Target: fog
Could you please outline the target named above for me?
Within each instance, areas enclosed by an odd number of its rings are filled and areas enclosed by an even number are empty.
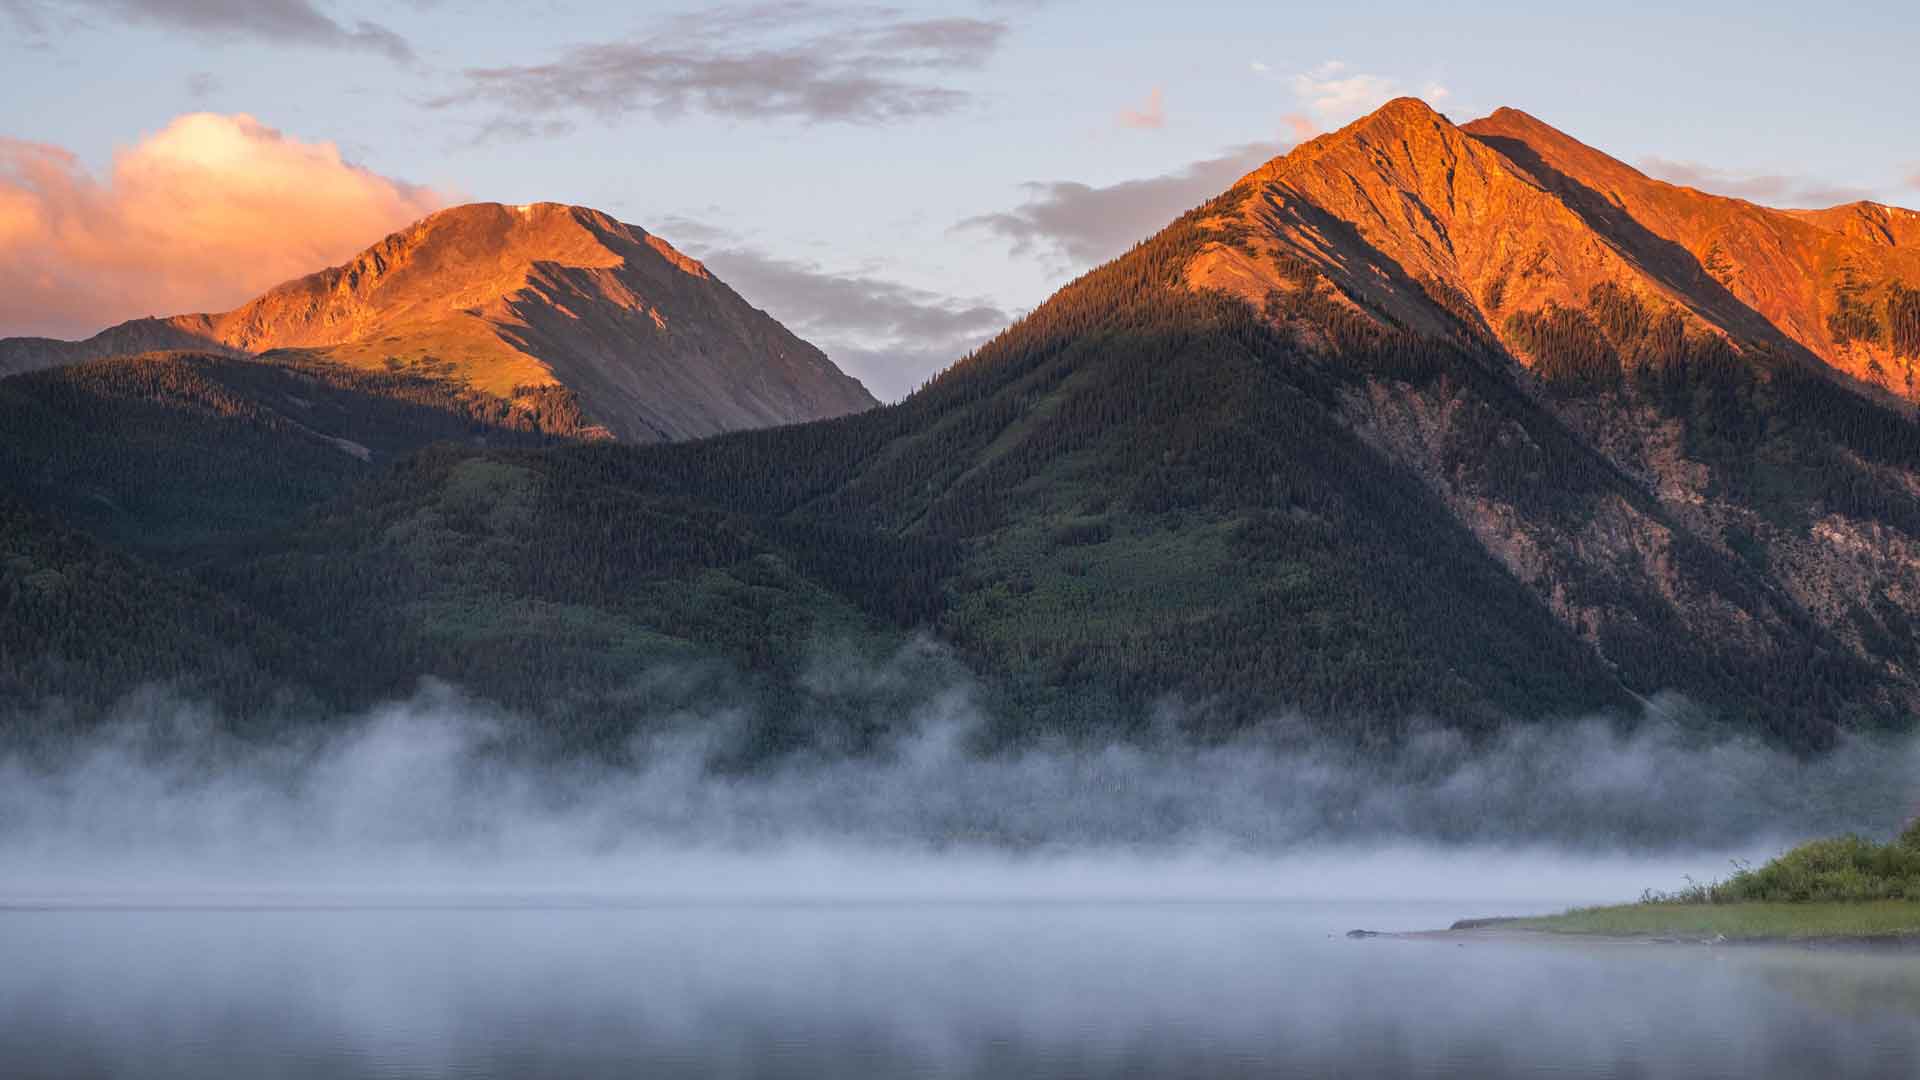
[[[1349,940],[1346,930],[1431,930],[1462,917],[1543,912],[1675,888],[1818,833],[1891,831],[1912,802],[1920,750],[1912,740],[1856,739],[1806,761],[1708,725],[1681,700],[1657,699],[1644,715],[1519,723],[1482,746],[1418,722],[1396,749],[1364,751],[1298,716],[1278,715],[1227,742],[1196,742],[1180,706],[1169,701],[1123,742],[1004,741],[1005,724],[965,675],[906,656],[876,665],[826,663],[805,677],[819,714],[771,718],[698,672],[657,672],[628,744],[568,755],[527,733],[540,724],[438,683],[353,716],[233,718],[163,688],[136,693],[84,737],[30,736],[64,727],[57,706],[0,722],[14,737],[0,764],[0,1051],[10,1076],[830,1075],[1023,1076],[1094,1075],[1771,1076],[1900,1074],[1920,1051],[1920,975],[1908,954],[1404,937]],[[771,719],[818,734],[805,748],[743,768],[741,751]]]
[[[1414,928],[1453,916],[1451,905],[1037,905],[689,906],[641,910],[0,912],[0,1057],[10,1078],[92,1076],[733,1076],[737,1077],[1390,1076],[1728,1077],[1907,1076],[1920,1049],[1920,968],[1910,956],[1792,950],[1615,948],[1344,938],[1351,921]]]
[[[1150,736],[1093,746],[1043,740],[1016,750],[982,752],[979,733],[994,721],[966,678],[942,678],[900,694],[898,664],[812,675],[828,700],[886,685],[886,739],[859,755],[818,746],[743,771],[723,766],[753,717],[746,706],[676,707],[640,726],[622,766],[531,754],[516,735],[532,722],[430,681],[411,697],[266,741],[237,739],[207,705],[157,689],[130,696],[97,733],[53,753],[41,747],[0,758],[0,894],[11,900],[223,895],[276,901],[607,898],[1382,898],[1613,901],[1728,873],[1732,859],[1761,859],[1804,837],[1841,831],[1889,834],[1915,802],[1920,742],[1859,737],[1806,761],[1743,737],[1679,722],[1685,703],[1661,698],[1632,726],[1607,717],[1516,725],[1484,746],[1470,746],[1458,733],[1419,725],[1397,750],[1363,752],[1295,716],[1279,716],[1224,744],[1182,737],[1177,705],[1165,705]]]

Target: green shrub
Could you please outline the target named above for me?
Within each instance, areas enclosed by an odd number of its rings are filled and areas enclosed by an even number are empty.
[[[1690,903],[1789,902],[1844,902],[1886,900],[1920,900],[1920,822],[1915,823],[1895,842],[1881,845],[1854,835],[1817,840],[1799,846],[1759,868],[1742,867],[1726,882],[1705,886],[1696,885],[1679,893],[1647,897],[1653,901]]]

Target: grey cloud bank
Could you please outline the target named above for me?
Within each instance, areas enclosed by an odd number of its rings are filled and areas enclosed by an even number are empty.
[[[1011,210],[973,217],[958,224],[958,230],[978,230],[1010,240],[1015,255],[1037,254],[1059,260],[1070,268],[1083,269],[1113,259],[1188,210],[1230,188],[1238,179],[1287,149],[1278,143],[1249,143],[1165,175],[1099,187],[1069,180],[1027,183],[1028,201]]]
[[[1010,324],[1014,315],[983,299],[942,295],[869,274],[834,272],[814,263],[771,255],[726,232],[688,219],[671,218],[659,223],[664,234],[700,259],[728,283],[801,336],[820,347],[883,400],[897,400]]]
[[[1640,161],[1640,168],[1655,178],[1721,195],[1744,199],[1764,205],[1807,208],[1822,208],[1872,198],[1873,192],[1864,188],[1831,185],[1806,177],[1781,174],[1752,173],[1718,168],[1693,162],[1648,157]]]
[[[970,103],[971,95],[933,77],[981,68],[1000,46],[1009,28],[1001,21],[959,17],[913,19],[887,8],[835,6],[798,2],[726,8],[668,19],[650,33],[630,39],[581,44],[544,63],[467,69],[463,85],[429,102],[436,107],[482,103],[508,111],[514,122],[495,129],[517,132],[530,115],[552,116],[581,112],[604,117],[644,111],[665,119],[693,113],[748,119],[793,119],[825,123],[884,124],[952,112]]]
[[[410,61],[415,57],[411,46],[399,35],[380,24],[362,19],[346,25],[329,17],[308,0],[11,0],[3,6],[29,34],[43,32],[51,15],[106,17],[129,23],[207,35],[243,35],[256,40],[289,45],[371,51],[399,61]]]

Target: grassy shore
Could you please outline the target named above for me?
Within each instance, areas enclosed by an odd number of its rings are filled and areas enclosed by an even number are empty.
[[[1920,821],[1914,821],[1893,841],[1881,844],[1854,834],[1805,843],[1757,868],[1743,866],[1726,882],[1693,884],[1672,894],[1650,892],[1637,904],[1575,909],[1552,917],[1470,921],[1456,925],[1455,930],[1479,929],[1495,923],[1503,929],[1577,935],[1695,940],[1862,941],[1901,941],[1920,944]]]
[[[1883,900],[1879,901],[1827,902],[1645,903],[1576,909],[1559,915],[1502,922],[1502,928],[1579,935],[1696,939],[1811,941],[1820,940],[1920,938],[1920,900]]]

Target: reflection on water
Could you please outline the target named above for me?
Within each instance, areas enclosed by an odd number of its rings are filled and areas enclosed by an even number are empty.
[[[591,907],[404,910],[0,910],[0,1059],[9,1077],[146,1076],[1189,1076],[1210,1075],[1911,1076],[1920,1057],[1920,956],[1778,949],[1345,939],[1348,928],[1422,929],[1480,910],[1458,904],[1210,903],[733,903]]]

